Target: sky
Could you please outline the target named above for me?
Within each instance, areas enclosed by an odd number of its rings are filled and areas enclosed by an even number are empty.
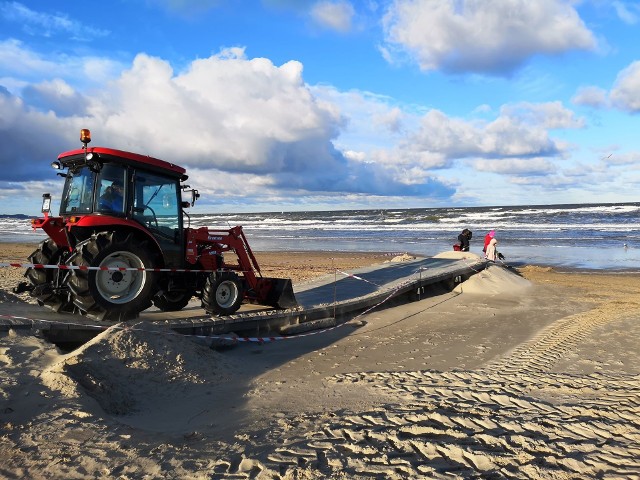
[[[0,1],[0,214],[38,214],[43,193],[51,192],[57,209],[63,181],[49,165],[62,152],[80,148],[79,129],[90,128],[94,145],[150,155],[185,167],[190,177],[188,183],[202,194],[193,212],[243,212],[448,207],[640,201],[640,1],[568,0],[218,0]]]

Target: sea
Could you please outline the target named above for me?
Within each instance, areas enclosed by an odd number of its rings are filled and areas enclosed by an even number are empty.
[[[514,266],[531,264],[568,269],[582,269],[616,271],[640,271],[640,203],[617,203],[613,204],[580,204],[476,207],[349,210],[246,213],[199,213],[190,215],[190,226],[194,228],[205,226],[214,229],[226,229],[238,225],[242,226],[251,247],[255,251],[385,252],[391,254],[407,253],[428,256],[452,250],[459,233],[466,227],[473,232],[470,252],[482,255],[483,239],[489,230],[495,230],[499,250],[505,257],[505,263]],[[29,216],[0,215],[0,250],[2,242],[38,243],[45,237],[41,231],[32,231]]]

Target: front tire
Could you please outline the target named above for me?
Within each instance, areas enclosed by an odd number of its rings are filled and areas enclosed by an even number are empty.
[[[69,274],[66,270],[56,269],[34,268],[29,267],[25,272],[25,276],[33,287],[32,293],[40,306],[43,306],[57,312],[73,313],[75,309],[65,284]],[[52,239],[48,238],[39,244],[38,248],[28,257],[28,262],[33,264],[52,265],[64,264],[65,255],[69,251],[65,248],[59,247]]]
[[[154,273],[148,270],[154,266],[147,241],[141,241],[131,233],[114,231],[116,232],[101,232],[78,244],[74,253],[67,263],[80,268],[71,270],[69,285],[73,298],[73,302],[85,315],[102,320],[120,321],[138,317],[139,312],[151,306],[151,300],[156,291]],[[106,270],[88,270],[84,267],[100,267]]]
[[[242,283],[238,275],[233,272],[223,271],[212,273],[207,279],[202,294],[202,303],[204,308],[209,314],[226,315],[234,314],[240,307],[244,297],[244,291]]]

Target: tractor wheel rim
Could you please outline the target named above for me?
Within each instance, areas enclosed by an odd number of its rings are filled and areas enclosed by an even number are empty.
[[[96,287],[101,296],[106,299],[115,304],[124,304],[129,302],[136,298],[140,293],[146,282],[146,271],[124,270],[101,270],[96,273]],[[135,268],[140,269],[145,267],[142,261],[137,255],[130,252],[122,251],[110,254],[101,261],[99,266],[102,268]]]
[[[220,283],[217,289],[215,294],[216,302],[221,308],[228,308],[232,306],[236,301],[238,297],[239,293],[238,287],[235,282],[231,281],[225,281]]]

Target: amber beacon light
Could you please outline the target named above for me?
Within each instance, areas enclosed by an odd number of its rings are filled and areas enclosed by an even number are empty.
[[[89,129],[81,129],[80,134],[80,141],[85,144],[90,143],[91,141],[91,133]]]

